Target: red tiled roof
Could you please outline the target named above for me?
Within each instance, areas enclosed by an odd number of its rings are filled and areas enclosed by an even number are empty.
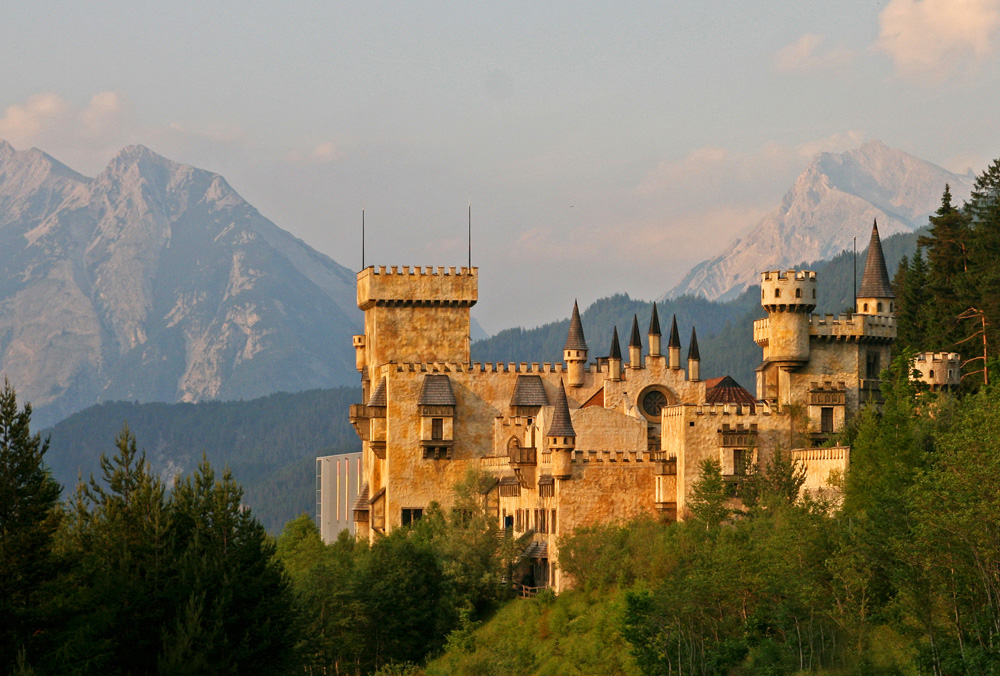
[[[724,404],[728,403],[741,404],[757,404],[756,400],[746,389],[741,386],[730,376],[725,376],[720,378],[714,378],[706,381],[706,403],[715,404]]]

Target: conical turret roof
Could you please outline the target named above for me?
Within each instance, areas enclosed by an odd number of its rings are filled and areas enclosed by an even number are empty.
[[[574,306],[567,339],[563,349],[568,350],[589,350],[585,340],[583,328],[577,301],[574,301]]]
[[[630,340],[629,347],[641,347],[642,345],[638,322],[637,319],[637,315],[634,314]]]
[[[679,334],[676,319],[676,315],[673,315],[670,335],[668,343],[668,348],[680,348],[681,344],[679,338]]]
[[[619,338],[617,330],[617,327],[614,327],[613,333],[613,337],[611,345],[610,358],[613,359],[622,360],[622,355],[620,347]]]
[[[700,356],[696,334],[695,327],[692,326],[692,330],[690,343],[688,356],[688,360],[700,360]]]
[[[575,437],[575,431],[572,425],[564,384],[560,378],[560,387],[556,394],[556,398],[554,404],[553,420],[547,436],[571,437]]]
[[[657,309],[656,302],[653,303],[648,335],[660,336],[661,332]]]
[[[873,225],[866,263],[858,296],[860,298],[894,298],[881,244],[876,221]]]

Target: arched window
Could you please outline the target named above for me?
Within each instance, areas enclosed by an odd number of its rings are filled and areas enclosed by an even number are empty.
[[[933,379],[935,377],[935,373],[934,370],[930,370],[929,373],[929,378]]]
[[[507,445],[508,457],[514,462],[520,462],[520,451],[521,449],[520,444],[517,438],[512,436],[509,440]]]
[[[776,298],[780,298],[780,289],[776,288],[774,292],[774,297]]]
[[[883,304],[880,302],[878,302],[877,305],[877,312],[880,313],[883,311]]]
[[[801,298],[801,288],[796,288],[795,293],[795,297],[797,298]]]
[[[866,314],[868,311],[868,304],[866,303],[865,302],[863,306],[863,310]]]

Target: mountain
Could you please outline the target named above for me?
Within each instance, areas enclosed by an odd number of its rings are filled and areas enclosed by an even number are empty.
[[[350,338],[361,327],[353,273],[276,226],[245,201],[219,175],[171,161],[142,146],[125,147],[96,178],[85,177],[37,149],[18,151],[0,140],[0,366],[23,400],[32,402],[38,423],[47,424],[97,402],[117,399],[166,402],[248,398],[279,392],[356,383],[352,351]]]
[[[800,262],[826,260],[851,247],[856,235],[866,241],[872,221],[876,218],[883,238],[901,232],[911,232],[927,224],[927,216],[938,208],[945,184],[949,184],[956,202],[968,198],[974,178],[952,173],[938,166],[873,140],[858,148],[841,154],[821,153],[816,156],[784,197],[779,207],[759,222],[749,234],[730,245],[723,253],[692,268],[679,284],[661,298],[673,298],[687,294],[722,300],[734,299],[750,285],[757,283],[760,271],[790,267]]]

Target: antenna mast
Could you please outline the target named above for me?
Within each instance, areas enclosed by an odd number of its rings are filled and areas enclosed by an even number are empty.
[[[366,269],[365,268],[365,210],[363,206],[362,213],[362,270]]]
[[[471,200],[470,198],[468,208],[468,266],[471,275],[471,209]]]
[[[857,294],[858,290],[857,281],[857,239],[856,235],[853,239],[854,244],[853,245],[854,249],[853,258],[853,275],[854,279],[853,286],[854,306],[853,313],[857,308]]]

